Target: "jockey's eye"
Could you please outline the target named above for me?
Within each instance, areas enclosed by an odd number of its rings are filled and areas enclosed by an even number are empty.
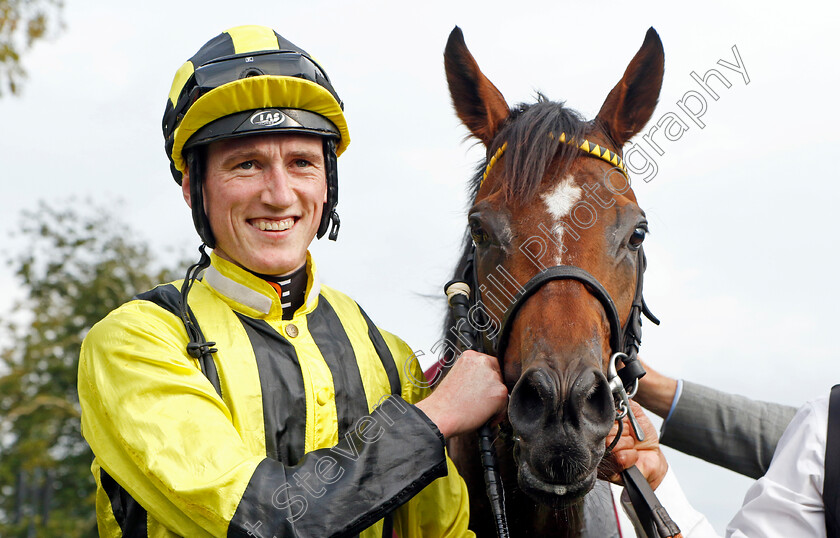
[[[648,232],[647,225],[638,225],[635,229],[628,242],[628,245],[631,250],[638,250],[641,246]]]

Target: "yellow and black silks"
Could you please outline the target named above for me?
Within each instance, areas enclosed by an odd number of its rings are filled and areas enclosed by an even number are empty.
[[[92,467],[97,483],[97,513],[100,536],[236,536],[267,537],[390,536],[390,521],[400,538],[471,536],[466,487],[446,454],[440,433],[424,414],[412,405],[428,394],[409,380],[423,378],[415,361],[406,373],[404,366],[412,352],[402,340],[375,327],[352,299],[319,283],[312,259],[306,260],[309,276],[306,303],[286,322],[276,291],[265,281],[214,255],[211,266],[189,294],[189,303],[208,339],[216,342],[214,361],[220,380],[221,397],[185,350],[187,336],[176,312],[178,283],[160,286],[121,306],[93,328],[82,345],[79,373],[83,433],[96,455]]]

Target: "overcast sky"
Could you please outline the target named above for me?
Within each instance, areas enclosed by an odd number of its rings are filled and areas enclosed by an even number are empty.
[[[672,112],[690,127],[677,142],[659,139],[663,156],[637,138],[656,164],[657,174],[648,183],[635,173],[634,190],[651,223],[644,295],[663,325],[645,324],[643,358],[666,373],[753,397],[796,405],[827,392],[840,378],[835,341],[839,297],[836,219],[838,134],[838,4],[834,2],[662,2],[424,2],[420,3],[295,1],[101,2],[66,0],[65,31],[24,58],[29,74],[22,97],[0,99],[0,159],[2,163],[0,237],[18,228],[20,209],[33,209],[39,199],[62,203],[72,196],[112,203],[120,198],[126,222],[160,252],[169,247],[186,256],[199,244],[185,204],[169,173],[159,125],[174,71],[207,40],[235,24],[265,24],[313,54],[323,64],[344,102],[353,142],[340,160],[340,241],[312,247],[324,280],[356,298],[379,325],[404,337],[414,349],[428,351],[438,337],[444,304],[436,298],[456,259],[465,221],[465,183],[482,152],[472,148],[450,107],[441,56],[449,31],[459,24],[476,59],[510,104],[532,100],[538,90],[592,118],[653,25],[665,47],[666,76],[654,122]],[[690,458],[668,454],[690,499],[723,531],[751,481]],[[713,80],[719,100],[708,98],[701,130],[677,104],[688,92],[702,92],[690,72],[701,76],[714,67],[728,79],[729,89]],[[17,286],[8,266],[0,265],[0,312],[8,312]],[[717,62],[736,63],[735,46],[747,77]],[[5,251],[22,246],[4,238]]]

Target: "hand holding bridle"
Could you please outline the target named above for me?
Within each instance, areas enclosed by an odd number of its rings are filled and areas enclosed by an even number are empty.
[[[504,419],[508,400],[507,387],[503,384],[498,361],[495,357],[473,351],[467,350],[455,361],[454,365],[429,397],[416,404],[437,426],[445,438],[473,431],[489,421],[495,424]]]
[[[641,472],[650,485],[652,489],[656,489],[664,477],[668,469],[668,463],[660,448],[658,435],[653,425],[639,404],[631,400],[630,405],[631,410],[641,427],[645,436],[645,440],[640,442],[634,436],[627,416],[622,419],[624,423],[621,429],[620,437],[609,456],[619,472],[606,478],[612,482],[623,485],[620,471],[635,465]],[[618,424],[614,424],[606,440],[608,447],[618,433]]]

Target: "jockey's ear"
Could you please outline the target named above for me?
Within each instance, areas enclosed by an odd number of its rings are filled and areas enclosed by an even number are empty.
[[[182,181],[181,185],[182,189],[182,194],[187,204],[191,209],[192,205],[191,200],[190,185],[190,181],[189,170],[190,169],[186,168],[182,176]]]
[[[595,121],[615,143],[619,149],[631,138],[639,132],[650,119],[657,103],[661,88],[664,71],[664,51],[660,38],[654,29],[650,28],[641,47],[628,66],[622,78],[609,94],[596,117]]]
[[[457,115],[474,136],[483,142],[485,146],[489,146],[502,123],[509,115],[509,108],[502,94],[480,70],[476,61],[467,48],[461,29],[456,26],[450,34],[444,53],[445,70],[452,100]]]

